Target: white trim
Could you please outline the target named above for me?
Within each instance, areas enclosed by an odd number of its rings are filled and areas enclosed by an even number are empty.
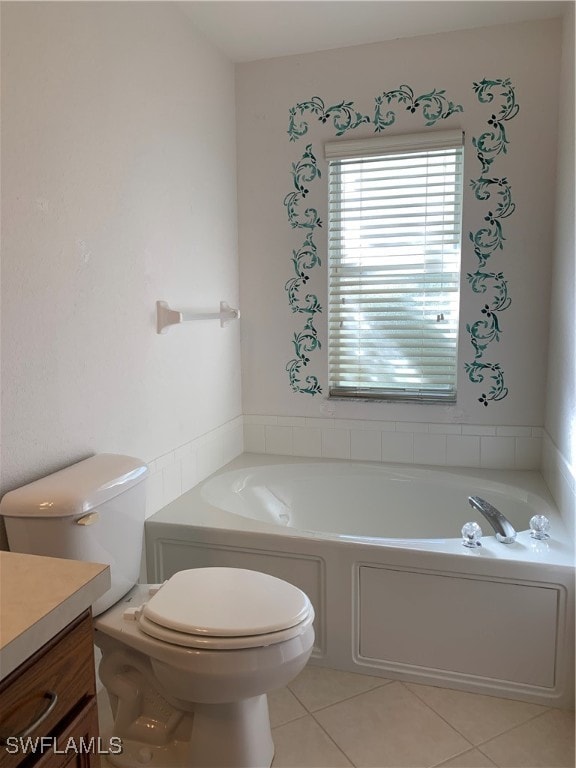
[[[329,141],[324,144],[324,155],[327,160],[352,158],[362,156],[376,156],[384,154],[398,153],[407,150],[414,151],[420,149],[425,150],[464,146],[464,132],[460,129],[446,131],[431,131],[419,134],[404,134],[390,135],[351,140]]]

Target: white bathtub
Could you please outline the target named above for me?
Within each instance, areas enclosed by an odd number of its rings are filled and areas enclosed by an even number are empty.
[[[574,550],[539,473],[433,469],[350,462],[308,460],[245,454],[146,521],[148,578],[160,582],[182,568],[216,565],[257,569],[290,581],[308,593],[317,612],[314,662],[335,668],[522,699],[552,706],[570,706],[573,701],[574,617]],[[519,532],[515,544],[497,543],[489,524],[467,504],[468,495],[480,495],[502,511]],[[474,550],[461,546],[460,529],[467,520],[476,520],[483,530],[482,546]],[[531,515],[546,514],[552,521],[551,538],[543,542],[532,539],[527,529]]]

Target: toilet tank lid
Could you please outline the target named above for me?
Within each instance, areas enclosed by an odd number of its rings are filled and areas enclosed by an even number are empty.
[[[117,496],[142,481],[148,473],[147,465],[140,460],[129,456],[110,454],[98,454],[5,494],[0,503],[0,514],[9,517],[67,517],[88,512]]]

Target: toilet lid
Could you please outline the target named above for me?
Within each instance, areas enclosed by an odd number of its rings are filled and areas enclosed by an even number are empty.
[[[138,627],[144,634],[168,644],[195,649],[200,649],[205,651],[238,650],[269,646],[279,643],[285,642],[304,634],[312,626],[314,619],[314,612],[311,605],[309,612],[303,621],[296,625],[280,631],[256,635],[234,636],[214,636],[189,634],[166,628],[159,625],[148,619],[143,615],[138,616]]]
[[[243,569],[214,567],[193,569],[181,571],[172,576],[143,607],[141,627],[146,632],[146,624],[150,622],[158,627],[187,635],[217,637],[248,637],[275,633],[295,627],[305,620],[312,609],[308,597],[298,588],[282,580],[263,573]]]

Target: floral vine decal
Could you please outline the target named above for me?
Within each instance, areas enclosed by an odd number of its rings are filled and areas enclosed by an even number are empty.
[[[315,208],[307,208],[302,214],[299,210],[299,204],[307,195],[309,191],[307,185],[316,178],[321,176],[316,159],[312,152],[312,145],[308,145],[302,157],[298,162],[292,164],[293,185],[296,191],[289,193],[284,200],[284,204],[287,209],[289,222],[293,228],[305,228],[313,230],[317,227],[321,227],[322,223]]]
[[[421,106],[426,127],[433,126],[439,119],[444,119],[457,112],[463,112],[463,106],[457,105],[445,98],[445,90],[433,90],[415,98],[413,89],[406,85],[401,85],[400,87],[383,93],[375,99],[376,104],[374,118],[375,132],[380,132],[394,123],[396,118],[395,112],[391,110],[384,112],[385,106],[395,101],[405,106],[406,110],[414,114]]]
[[[355,128],[364,123],[370,123],[370,117],[355,111],[353,103],[343,101],[338,104],[326,108],[324,102],[320,97],[314,96],[310,100],[299,103],[289,110],[289,124],[288,133],[291,141],[295,141],[308,132],[308,124],[304,121],[297,122],[296,117],[298,112],[301,117],[307,111],[317,115],[319,121],[325,123],[331,118],[336,131],[336,136],[340,136],[349,130]]]
[[[499,94],[502,98],[503,104],[498,114],[493,113],[488,121],[491,128],[479,137],[472,140],[473,145],[477,150],[477,155],[482,165],[482,174],[487,173],[491,165],[499,154],[506,154],[508,142],[504,123],[518,115],[519,107],[515,100],[515,93],[509,78],[501,80],[488,80],[484,79],[480,82],[472,85],[480,103],[491,103],[494,99],[493,89],[500,88]]]
[[[306,239],[302,247],[298,250],[293,252],[292,260],[296,276],[287,281],[285,288],[288,294],[289,304],[294,313],[306,313],[313,314],[321,312],[322,308],[316,295],[312,294],[306,294],[305,299],[306,305],[300,304],[299,293],[301,288],[306,285],[309,280],[308,272],[316,266],[320,266],[321,262],[320,258],[317,254],[317,248],[310,233]]]
[[[306,387],[299,378],[302,367],[306,366],[310,361],[308,354],[321,346],[316,330],[313,325],[311,316],[306,322],[303,330],[294,334],[293,342],[296,354],[296,358],[292,360],[287,364],[286,369],[288,371],[290,383],[294,391],[313,395],[323,392],[316,376],[310,375],[305,377]]]
[[[490,289],[491,298],[481,309],[482,318],[471,324],[465,325],[475,352],[474,361],[465,363],[465,369],[472,383],[483,383],[487,375],[493,381],[488,391],[483,393],[478,399],[486,408],[491,401],[500,401],[508,395],[508,389],[505,385],[504,373],[499,363],[485,362],[482,357],[491,343],[500,341],[501,329],[499,314],[509,308],[511,300],[508,294],[508,285],[503,273],[483,271],[494,252],[503,250],[504,237],[502,222],[516,210],[507,178],[485,177],[498,155],[507,153],[508,140],[504,123],[517,115],[520,107],[516,104],[514,89],[509,79],[495,80],[483,80],[479,83],[474,83],[473,89],[481,103],[493,103],[495,89],[504,102],[498,114],[493,113],[487,123],[492,128],[472,140],[481,168],[481,177],[469,182],[477,200],[484,202],[495,196],[493,210],[488,210],[484,218],[485,224],[476,231],[469,233],[479,265],[477,271],[466,276],[474,294],[487,294]]]
[[[310,279],[310,271],[322,264],[314,240],[314,231],[323,225],[317,209],[301,205],[309,193],[310,184],[322,176],[310,143],[302,156],[291,168],[293,190],[283,198],[290,226],[294,229],[308,230],[302,246],[292,252],[292,263],[295,275],[284,284],[292,313],[308,315],[304,328],[292,337],[295,357],[285,365],[293,392],[315,395],[321,393],[322,389],[316,376],[308,375],[302,380],[302,371],[310,363],[310,354],[322,347],[313,321],[315,315],[323,311],[317,295],[311,293],[301,294]],[[327,108],[322,98],[315,96],[289,109],[288,135],[291,142],[295,142],[308,132],[308,123],[301,118],[308,112],[317,117],[319,122],[325,124],[331,119],[337,137],[364,124],[374,123],[376,133],[395,123],[395,114],[390,110],[383,115],[381,108],[385,101],[389,105],[394,99],[405,106],[413,115],[420,107],[428,127],[456,112],[463,112],[463,107],[446,99],[444,90],[433,90],[414,99],[414,92],[408,85],[401,85],[398,89],[384,93],[376,99],[376,109],[374,121],[369,116],[357,111],[352,101],[342,101]],[[479,193],[486,194],[482,187]],[[486,282],[491,277],[487,273]]]
[[[322,308],[317,296],[311,293],[305,295],[303,303],[300,297],[300,290],[308,283],[310,270],[321,264],[313,238],[315,229],[323,225],[316,209],[309,207],[300,213],[300,203],[308,195],[310,182],[322,177],[310,143],[298,162],[292,164],[292,175],[294,191],[290,192],[284,199],[288,220],[292,228],[309,230],[301,247],[292,253],[292,262],[296,276],[287,281],[285,288],[288,294],[289,305],[294,313],[308,313],[309,317],[302,331],[294,334],[293,343],[296,357],[288,362],[286,366],[289,376],[290,385],[293,391],[313,395],[323,392],[316,376],[307,375],[303,383],[300,377],[301,372],[310,362],[310,353],[321,347],[316,328],[312,325],[314,315],[321,312]]]

